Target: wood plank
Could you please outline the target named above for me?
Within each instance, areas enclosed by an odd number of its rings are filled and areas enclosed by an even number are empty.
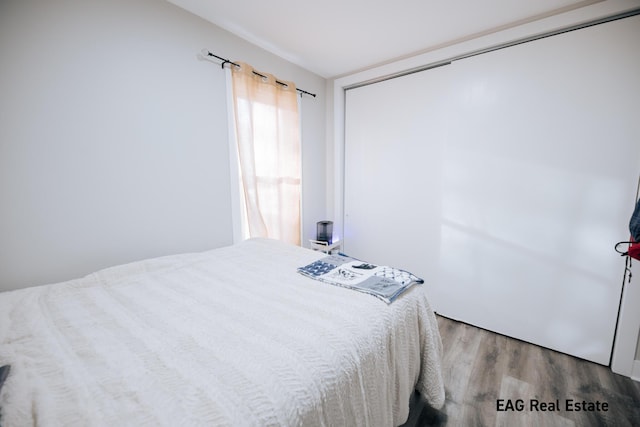
[[[412,410],[408,422],[402,427],[453,426],[558,426],[562,427],[593,426],[640,426],[640,383],[614,373],[607,367],[442,317],[437,316],[443,343],[443,365],[446,394],[445,407],[440,411],[431,408],[416,396],[412,402]],[[503,399],[501,409],[518,401],[522,403],[522,410],[498,410],[498,399]],[[586,410],[576,411],[578,405],[582,409],[583,402],[587,402]],[[542,410],[544,402],[547,406],[546,410]],[[594,406],[599,402],[599,410]],[[604,410],[605,402],[608,408]]]

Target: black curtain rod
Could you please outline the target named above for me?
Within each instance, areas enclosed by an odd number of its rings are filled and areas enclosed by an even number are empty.
[[[240,67],[240,65],[231,61],[230,60],[216,55],[208,51],[207,52],[208,56],[211,56],[216,58],[222,61],[221,67],[224,68],[225,64],[228,64],[233,65],[237,67]],[[311,96],[315,98],[316,94],[303,90],[299,88],[295,89],[302,94],[306,94]],[[253,71],[254,74],[264,78],[268,77],[264,75],[255,71]],[[286,83],[276,80],[276,83],[281,85],[284,86],[288,86]]]

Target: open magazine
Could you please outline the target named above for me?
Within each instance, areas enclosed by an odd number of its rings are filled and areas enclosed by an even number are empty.
[[[303,267],[298,267],[298,272],[313,279],[335,285],[344,287],[373,295],[389,304],[399,297],[405,291],[415,284],[421,284],[425,281],[406,271],[386,266],[377,266],[341,254],[328,256]]]

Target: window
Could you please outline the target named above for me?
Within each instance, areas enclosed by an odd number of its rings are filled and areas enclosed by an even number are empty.
[[[240,63],[240,67],[231,67],[235,128],[237,145],[243,222],[243,236],[248,237],[269,237],[300,245],[301,241],[300,231],[301,219],[301,155],[298,104],[295,85],[291,83],[281,84],[272,76],[264,73],[257,74],[249,65]]]

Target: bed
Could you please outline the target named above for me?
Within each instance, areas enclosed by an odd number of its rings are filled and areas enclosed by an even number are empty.
[[[0,396],[2,427],[38,425],[233,426],[391,426],[403,424],[409,415],[409,401],[415,389],[433,408],[442,408],[445,399],[441,370],[441,343],[436,321],[425,294],[429,284],[414,286],[390,305],[370,295],[316,281],[295,272],[297,268],[321,258],[324,254],[268,239],[251,239],[235,245],[199,253],[168,256],[109,268],[76,280],[0,293],[0,365],[12,365]]]

